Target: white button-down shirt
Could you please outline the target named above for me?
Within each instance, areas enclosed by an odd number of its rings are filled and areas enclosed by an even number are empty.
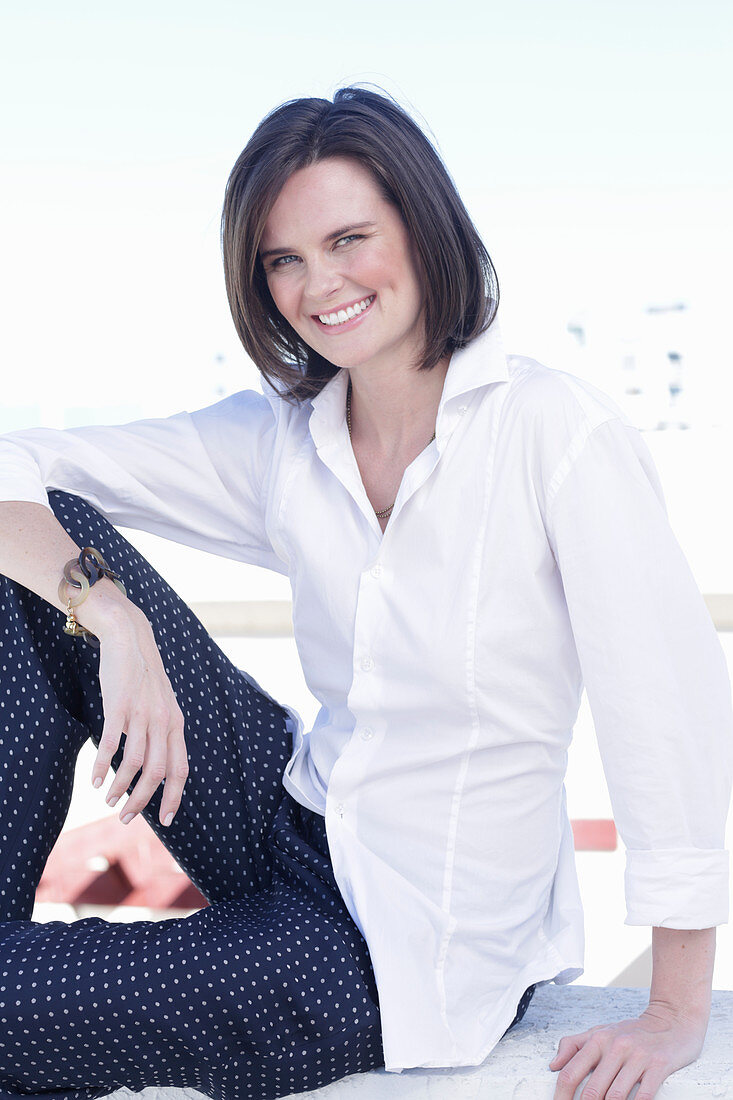
[[[626,924],[702,929],[728,920],[728,859],[723,835],[733,775],[733,716],[729,675],[713,622],[669,524],[657,470],[639,432],[609,396],[582,379],[519,356],[505,357],[497,324],[451,359],[437,415],[436,437],[406,469],[384,534],[364,489],[345,423],[346,370],[340,371],[314,400],[293,407],[263,382],[264,395],[246,390],[199,411],[119,426],[17,431],[0,440],[0,499],[47,501],[44,486],[80,493],[114,522],[286,573],[292,582],[295,638],[308,686],[322,706],[312,731],[293,722],[294,750],[282,782],[298,801],[324,815],[335,876],[349,910],[368,944],[378,983],[386,1069],[478,1064],[499,1041],[529,983],[571,981],[583,973],[583,921],[564,786],[567,752],[585,683],[618,829],[627,850]]]

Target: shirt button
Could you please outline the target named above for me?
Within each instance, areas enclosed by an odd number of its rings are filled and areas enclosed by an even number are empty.
[[[467,406],[465,405],[460,405],[457,410],[459,415],[463,416],[465,414],[467,410]]]
[[[362,670],[366,671],[370,671],[374,668],[374,663],[373,659],[369,656],[364,656],[361,661],[361,666]]]
[[[383,569],[381,563],[375,563],[370,571],[372,577],[377,578],[381,577]]]
[[[361,738],[365,741],[371,740],[374,735],[372,729],[368,727],[364,727],[360,733]]]
[[[339,816],[343,816],[344,809],[344,805],[341,801],[334,806],[335,811]]]

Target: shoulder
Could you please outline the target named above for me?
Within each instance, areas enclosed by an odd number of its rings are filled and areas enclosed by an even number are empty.
[[[289,433],[303,421],[307,424],[310,402],[298,405],[284,399],[279,392],[268,385],[263,379],[261,392],[250,389],[238,391],[206,407],[197,410],[189,415],[201,435],[225,436],[246,431],[262,437],[269,435],[274,439]]]
[[[510,381],[505,405],[507,414],[532,421],[549,431],[554,430],[567,436],[590,431],[605,421],[617,419],[624,423],[631,423],[623,410],[608,393],[585,379],[566,371],[548,366],[528,357],[508,354],[507,359]]]
[[[267,399],[265,395],[254,390],[242,390],[231,394],[208,406],[198,409],[190,414],[195,423],[218,423],[222,424],[250,419],[261,419],[265,421],[273,421],[274,417],[271,403]]]
[[[521,461],[531,470],[538,497],[548,505],[581,456],[588,457],[590,441],[595,440],[597,445],[592,448],[593,462],[588,466],[590,479],[598,484],[616,468],[634,461],[634,454],[641,455],[646,463],[645,446],[638,430],[614,398],[593,383],[570,372],[550,367],[528,357],[507,355],[509,383],[502,411],[503,428],[510,450],[521,453]]]

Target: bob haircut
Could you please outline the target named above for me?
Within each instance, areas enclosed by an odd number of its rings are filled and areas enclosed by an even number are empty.
[[[221,223],[221,239],[227,295],[235,327],[246,352],[264,376],[288,401],[301,402],[318,393],[340,369],[303,342],[277,309],[269,290],[259,248],[267,218],[284,184],[294,172],[330,157],[351,157],[370,172],[385,200],[397,208],[414,244],[418,281],[422,292],[425,341],[419,369],[432,369],[448,352],[465,346],[491,325],[498,309],[499,287],[494,266],[442,160],[420,128],[394,99],[356,86],[337,89],[333,100],[301,97],[279,105],[260,122],[236,162],[227,181]]]

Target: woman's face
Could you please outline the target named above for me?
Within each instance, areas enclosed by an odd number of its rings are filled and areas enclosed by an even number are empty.
[[[338,367],[391,369],[400,364],[411,365],[418,360],[423,347],[422,300],[409,234],[397,209],[383,198],[369,171],[351,158],[332,157],[295,172],[283,187],[268,217],[259,249],[270,291],[278,310],[305,343]],[[367,305],[359,314],[359,304]]]

